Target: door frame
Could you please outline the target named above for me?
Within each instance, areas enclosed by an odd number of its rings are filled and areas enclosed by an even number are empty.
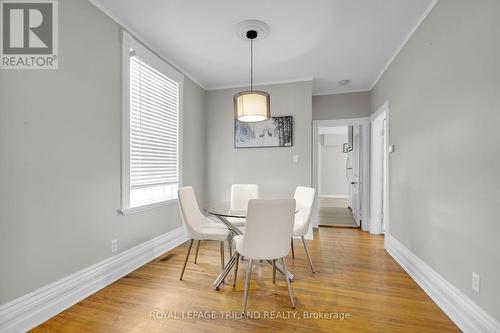
[[[383,158],[383,162],[385,166],[384,175],[384,181],[383,185],[385,190],[384,192],[382,212],[383,215],[384,231],[385,234],[389,234],[390,224],[390,174],[391,176],[390,167],[390,157],[389,159],[391,153],[389,149],[391,145],[390,134],[390,125],[389,100],[386,100],[370,117],[370,122],[372,122],[382,114],[385,114],[385,154]],[[380,200],[381,198],[377,197],[370,197],[370,200]]]
[[[322,127],[348,126],[361,125],[361,134],[362,136],[360,144],[361,150],[361,165],[362,165],[360,186],[361,196],[361,219],[362,221],[361,226],[363,230],[369,230],[369,155],[370,143],[369,139],[370,133],[370,117],[363,117],[361,118],[354,118],[323,120],[313,120],[312,125],[312,178],[311,182],[313,188],[318,189],[320,177],[319,144],[319,129]],[[319,194],[316,189],[314,208],[313,211],[313,228],[319,228],[319,202],[318,198]]]

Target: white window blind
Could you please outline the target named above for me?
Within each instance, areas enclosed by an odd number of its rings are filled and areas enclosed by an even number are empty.
[[[177,184],[178,180],[178,101],[179,97],[178,84],[140,60],[137,56],[132,56],[130,63],[130,185],[131,189]]]
[[[130,59],[130,194],[131,206],[135,206],[165,200],[174,197],[178,182],[178,121],[179,99],[179,84],[147,64],[134,54]]]

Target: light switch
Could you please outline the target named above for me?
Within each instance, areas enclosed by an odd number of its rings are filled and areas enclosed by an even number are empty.
[[[293,157],[293,163],[298,163],[298,155],[294,154]]]
[[[390,145],[389,146],[389,152],[392,153],[395,151],[395,146],[396,145],[392,144]]]

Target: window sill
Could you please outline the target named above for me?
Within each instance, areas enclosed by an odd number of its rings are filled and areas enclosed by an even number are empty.
[[[124,208],[118,211],[123,215],[128,215],[145,211],[150,210],[156,208],[175,205],[177,204],[177,198],[173,199],[171,199],[164,201],[148,204],[143,205],[134,207]]]

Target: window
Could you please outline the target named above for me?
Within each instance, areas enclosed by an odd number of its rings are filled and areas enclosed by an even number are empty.
[[[183,76],[164,61],[135,40],[124,31],[122,35],[123,94],[123,112],[122,125],[123,129],[122,156],[122,213],[128,213],[167,204],[177,198],[177,190],[181,183],[180,143]]]

